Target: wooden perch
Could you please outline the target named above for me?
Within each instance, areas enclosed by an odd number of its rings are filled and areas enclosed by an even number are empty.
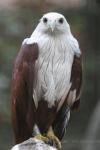
[[[38,140],[35,138],[31,138],[21,143],[14,146],[11,150],[57,150],[57,149],[47,144],[46,144],[42,141]]]

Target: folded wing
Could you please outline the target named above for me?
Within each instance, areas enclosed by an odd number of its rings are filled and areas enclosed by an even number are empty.
[[[19,143],[25,140],[31,136],[32,132],[33,125],[35,121],[35,105],[33,99],[33,92],[34,80],[35,68],[34,68],[36,60],[38,57],[38,47],[37,43],[35,43],[30,45],[24,44],[22,45],[20,50],[16,58],[13,71],[12,80],[11,101],[12,99],[12,120],[15,137],[16,143]]]

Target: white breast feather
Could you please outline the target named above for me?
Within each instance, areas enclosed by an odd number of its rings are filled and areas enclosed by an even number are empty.
[[[60,101],[66,91],[66,96],[68,92],[71,85],[70,80],[71,75],[71,71],[73,60],[74,55],[77,51],[76,50],[75,43],[73,39],[71,41],[70,39],[74,37],[67,37],[66,35],[60,36],[54,37],[56,36],[49,36],[45,34],[41,35],[40,33],[35,31],[32,35],[27,41],[27,44],[31,44],[35,42],[37,42],[39,47],[39,57],[36,63],[36,67],[35,65],[37,71],[36,80],[36,85],[34,89],[34,94],[33,94],[36,106],[38,106],[38,102],[41,98],[42,96],[48,103],[48,107],[52,107],[55,103],[55,101]],[[78,46],[77,49],[79,48]]]

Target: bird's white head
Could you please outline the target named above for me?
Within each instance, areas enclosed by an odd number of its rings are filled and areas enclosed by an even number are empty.
[[[55,32],[62,34],[67,32],[68,34],[70,30],[70,27],[67,21],[63,15],[59,13],[53,12],[49,12],[51,13],[48,13],[44,15],[43,16],[40,20],[39,26],[39,30],[44,33],[52,33],[50,34],[55,33],[57,33]]]

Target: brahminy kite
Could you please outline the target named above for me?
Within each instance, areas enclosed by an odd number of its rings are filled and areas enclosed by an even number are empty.
[[[70,115],[70,110],[73,109],[78,108],[80,103],[80,98],[82,79],[82,55],[79,46],[78,42],[72,34],[69,25],[67,21],[63,15],[55,12],[51,12],[46,14],[40,19],[39,23],[30,37],[25,39],[24,40],[16,58],[13,71],[12,84],[12,118],[14,130],[15,135],[16,143],[19,143],[27,139],[32,136],[33,128],[36,123],[42,135],[46,135],[51,127],[55,135],[50,137],[61,140],[63,138]]]

